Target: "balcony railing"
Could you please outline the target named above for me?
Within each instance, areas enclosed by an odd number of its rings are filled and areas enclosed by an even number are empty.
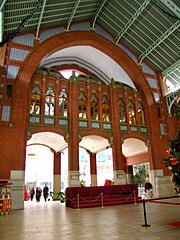
[[[103,121],[102,126],[100,121],[91,120],[88,125],[88,120],[84,119],[79,119],[79,128],[80,128],[88,129],[90,123],[90,128],[92,129],[99,130],[112,131],[112,122],[104,122]],[[142,134],[146,134],[148,133],[148,129],[146,125],[131,125],[127,123],[120,123],[120,131],[123,132],[127,132],[136,133],[140,132]],[[39,115],[35,115],[31,114],[33,115],[29,115],[29,124],[38,125],[42,124],[41,121],[41,116]],[[43,124],[46,125],[54,126],[56,125],[55,118],[57,117],[53,116],[44,116]],[[69,119],[67,118],[58,117],[58,126],[63,127],[68,127],[69,125]]]

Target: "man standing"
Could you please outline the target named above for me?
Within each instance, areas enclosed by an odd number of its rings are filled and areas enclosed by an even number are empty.
[[[49,194],[49,189],[46,184],[45,187],[43,189],[43,194],[45,202],[46,202],[47,199]]]
[[[30,190],[30,196],[32,202],[34,197],[35,191],[34,186],[32,186],[32,188]]]

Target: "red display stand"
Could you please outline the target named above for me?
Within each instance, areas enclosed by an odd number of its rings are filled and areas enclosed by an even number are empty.
[[[97,207],[118,205],[128,203],[135,203],[141,200],[138,196],[138,189],[137,184],[126,184],[124,185],[120,185],[102,186],[80,187],[70,187],[66,188],[66,207],[77,208]]]
[[[9,214],[9,213],[12,208],[12,201],[11,194],[12,184],[11,184],[7,182],[1,182],[0,180],[0,215],[5,215]]]

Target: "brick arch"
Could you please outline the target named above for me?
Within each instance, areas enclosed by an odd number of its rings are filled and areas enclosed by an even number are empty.
[[[79,143],[82,141],[84,137],[91,136],[100,137],[106,140],[108,145],[109,145],[108,148],[111,147],[111,137],[110,135],[103,132],[95,131],[97,130],[94,130],[87,132],[79,135],[79,136],[81,140]],[[80,143],[79,146],[79,147],[84,149],[90,153],[92,154],[93,152],[93,151],[91,152],[91,147],[90,149],[89,145],[84,146],[80,146]],[[105,150],[105,149],[107,146],[107,145],[105,146],[101,146],[104,148],[102,149],[95,149],[99,151]]]
[[[146,100],[150,130],[153,126],[154,132],[159,133],[159,125],[157,117],[157,112],[155,107],[155,101],[149,85],[138,67],[128,55],[116,45],[110,41],[99,35],[94,32],[75,31],[73,32],[66,32],[53,37],[48,39],[34,48],[23,63],[18,74],[15,88],[13,97],[14,99],[13,104],[12,115],[12,123],[15,122],[20,125],[24,124],[25,127],[27,123],[28,110],[29,102],[29,87],[32,75],[36,69],[39,65],[39,63],[49,55],[59,50],[70,47],[75,46],[83,46],[85,45],[94,47],[101,51],[107,55],[120,65],[129,76],[138,89],[144,96]]]
[[[66,137],[67,133],[66,133],[63,131],[59,129],[52,127],[38,127],[38,128],[30,130],[29,132],[32,134],[34,134],[42,132],[50,132],[55,133],[64,137]]]
[[[18,74],[15,92],[15,96],[18,95],[24,97],[24,90],[26,93],[32,76],[35,70],[38,66],[41,60],[47,56],[57,51],[68,47],[77,46],[82,46],[84,45],[91,46],[101,51],[107,55],[119,64],[125,71],[129,76],[138,89],[143,92],[147,101],[148,105],[152,105],[154,103],[154,99],[150,89],[149,85],[140,70],[130,57],[126,53],[113,43],[101,36],[93,32],[76,31],[74,32],[69,32],[63,33],[48,39],[39,45],[32,51],[24,62]]]
[[[129,135],[123,138],[124,141],[125,140],[132,139],[132,141],[133,139],[133,144],[129,142],[130,143],[126,143],[123,141],[122,146],[123,147],[128,146],[130,151],[130,148],[132,148],[132,152],[130,153],[134,153],[133,150],[134,149],[133,145],[135,144],[134,141],[140,140],[139,141],[143,144],[144,142],[144,147],[146,148],[139,148],[140,151],[144,149],[148,150],[146,151],[148,152],[144,151],[146,152],[143,151],[138,153],[139,154],[135,154],[132,156],[128,156],[126,157],[126,161],[127,161],[128,158],[128,162],[126,162],[129,166],[133,164],[129,164],[129,160],[130,158],[132,162],[132,159],[136,159],[138,160],[132,163],[136,164],[139,163],[143,163],[146,158],[146,161],[144,162],[149,162],[152,166],[152,160],[149,156],[149,140],[143,136],[142,136],[139,134],[129,134]]]
[[[34,144],[30,144],[27,146],[35,146],[33,145],[37,146],[35,145],[40,146],[38,145],[46,147],[50,149],[54,152],[56,151],[50,147],[49,146],[45,144],[40,144],[36,143]]]
[[[140,134],[135,134],[137,133],[132,134],[134,133],[130,133],[126,136],[124,136],[122,140],[125,140],[131,138],[137,139],[142,141],[146,144],[148,140],[148,138]]]
[[[32,136],[32,135],[36,134],[41,133],[49,132],[57,135],[64,139],[64,143],[66,142],[65,137],[66,139],[67,133],[63,132],[63,131],[58,129],[54,127],[40,127],[32,130],[29,130],[27,136],[28,136],[28,140],[30,140]],[[57,151],[56,147],[53,143],[51,146],[51,138],[47,138],[46,134],[44,138],[43,137],[43,142],[35,143],[28,144],[28,146],[33,145],[40,145],[45,146],[51,149],[55,152]],[[45,141],[48,140],[48,142]],[[27,141],[26,144],[27,146]],[[60,143],[59,146],[60,148]]]
[[[93,135],[94,135],[107,139],[109,141],[111,137],[111,136],[103,132],[95,131],[97,130],[93,130],[85,133],[80,134],[80,135],[82,138],[86,136]]]

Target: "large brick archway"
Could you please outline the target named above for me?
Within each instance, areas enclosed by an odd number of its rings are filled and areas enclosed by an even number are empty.
[[[146,98],[149,105],[153,103],[154,99],[151,93],[149,86],[137,65],[133,62],[131,58],[117,46],[108,40],[97,34],[93,32],[81,32],[75,31],[77,32],[69,32],[60,34],[45,41],[34,49],[27,58],[19,72],[17,80],[17,85],[15,94],[22,95],[22,90],[21,92],[22,86],[24,90],[28,87],[31,77],[33,73],[38,66],[41,60],[47,56],[57,51],[68,47],[75,46],[81,46],[86,45],[91,46],[101,51],[107,55],[119,64],[129,76],[138,89],[143,92]]]
[[[101,51],[105,54],[111,58],[121,66],[136,86],[138,90],[143,94],[146,100],[147,105],[148,123],[151,137],[155,140],[155,146],[159,145],[159,139],[156,138],[159,134],[159,124],[157,116],[157,112],[155,107],[155,101],[149,85],[143,75],[140,69],[132,60],[127,54],[116,45],[110,41],[99,35],[94,32],[76,31],[74,32],[66,32],[53,37],[48,39],[42,43],[37,45],[24,62],[18,74],[16,85],[14,93],[14,106],[12,110],[12,123],[16,121],[18,123],[26,128],[27,122],[29,99],[29,85],[32,75],[43,59],[59,50],[70,47],[75,46],[91,46]],[[154,154],[158,156],[159,154],[157,148],[152,146]]]
[[[111,58],[121,66],[128,75],[133,82],[137,88],[144,96],[147,104],[148,124],[150,128],[150,135],[151,133],[151,129],[153,129],[151,137],[153,138],[157,146],[159,143],[159,139],[155,136],[158,136],[159,132],[159,125],[157,117],[157,112],[155,107],[155,101],[152,93],[148,83],[147,82],[140,69],[127,54],[116,45],[110,41],[99,35],[94,32],[77,31],[73,32],[67,32],[60,34],[48,39],[42,43],[37,45],[32,51],[24,62],[18,74],[16,85],[14,93],[14,105],[12,111],[12,123],[14,122],[18,123],[26,129],[28,112],[29,100],[29,84],[32,76],[34,72],[39,65],[41,61],[53,53],[59,50],[70,47],[75,46],[90,46],[95,48],[102,52]],[[157,149],[153,147],[154,154],[159,156]]]
[[[101,51],[119,64],[124,70],[126,72],[137,88],[140,91],[144,94],[148,107],[148,111],[152,113],[148,116],[153,119],[153,122],[156,117],[156,113],[154,107],[154,98],[151,92],[149,85],[143,75],[139,68],[126,53],[113,43],[101,36],[93,32],[76,31],[74,32],[69,32],[63,33],[46,40],[41,44],[37,44],[37,47],[32,50],[32,51],[24,62],[19,72],[17,77],[16,86],[14,92],[14,106],[12,110],[12,123],[14,119],[19,120],[22,124],[22,115],[25,121],[26,121],[28,110],[27,106],[29,93],[28,95],[29,84],[32,76],[34,72],[39,65],[41,61],[51,54],[57,51],[68,47],[77,46],[91,46]],[[18,114],[21,118],[17,117],[17,108],[18,110]],[[151,124],[151,121],[148,122]]]

